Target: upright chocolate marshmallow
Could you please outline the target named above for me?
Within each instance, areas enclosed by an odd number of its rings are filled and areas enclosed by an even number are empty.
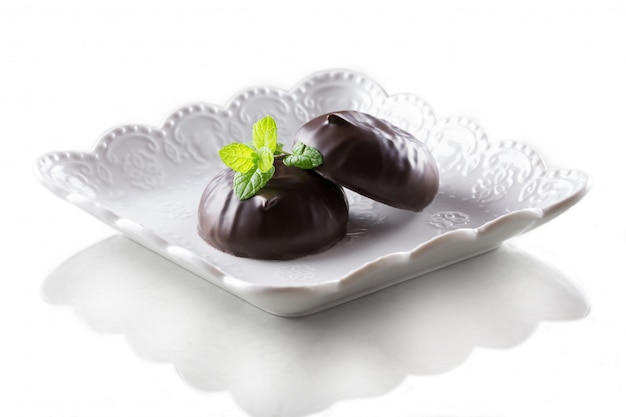
[[[233,190],[234,171],[226,169],[217,174],[207,186],[201,198],[198,213],[199,223],[198,227],[199,235],[208,243],[220,250],[240,257],[281,260],[291,259],[326,250],[345,236],[348,217],[348,205],[343,190],[336,184],[313,171],[285,166],[280,158],[276,158],[274,166],[276,170],[274,175],[266,185],[251,198],[243,201],[238,199]]]

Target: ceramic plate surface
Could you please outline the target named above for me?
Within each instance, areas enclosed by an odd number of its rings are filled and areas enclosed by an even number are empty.
[[[305,315],[324,309],[495,248],[506,239],[530,230],[552,219],[579,201],[589,188],[590,181],[586,173],[576,170],[548,169],[534,151],[519,142],[490,142],[480,127],[468,119],[456,117],[438,118],[429,104],[413,94],[388,95],[376,82],[361,74],[344,70],[315,73],[290,90],[274,88],[252,88],[235,97],[224,107],[203,103],[189,105],[178,110],[159,127],[131,125],[112,128],[100,138],[91,152],[58,152],[45,154],[36,163],[36,177],[52,192],[85,210],[141,244],[264,310],[283,316]],[[223,167],[217,152],[223,146],[234,141],[249,142],[253,123],[268,114],[277,120],[280,141],[289,149],[296,129],[312,118],[327,112],[347,109],[363,111],[385,119],[413,134],[431,149],[440,169],[440,191],[434,202],[421,213],[395,209],[348,191],[350,219],[346,238],[325,253],[288,261],[261,261],[234,257],[213,249],[198,237],[196,211],[203,189],[216,172]]]

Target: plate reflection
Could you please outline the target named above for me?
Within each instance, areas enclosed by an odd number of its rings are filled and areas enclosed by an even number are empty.
[[[540,322],[550,320],[575,320],[585,316],[590,308],[587,299],[563,273],[525,252],[506,245],[496,250],[311,316],[291,319],[269,315],[120,235],[102,241],[70,258],[47,278],[43,287],[44,297],[52,303],[73,305],[81,318],[96,331],[123,334],[136,352],[148,359],[173,363],[182,379],[198,389],[209,391],[227,391],[243,409],[255,416],[301,416],[321,410],[340,400],[379,395],[391,390],[409,375],[437,374],[452,369],[465,361],[476,347],[506,348],[518,344],[529,337]]]

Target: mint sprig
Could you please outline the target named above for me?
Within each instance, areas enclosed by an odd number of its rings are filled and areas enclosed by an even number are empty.
[[[252,141],[247,143],[232,143],[220,149],[219,154],[220,158],[227,166],[235,171],[235,176],[233,182],[233,189],[237,197],[241,200],[249,199],[265,186],[275,173],[274,161],[275,157],[282,156],[284,165],[305,169],[311,169],[323,164],[322,154],[316,149],[299,142],[294,145],[291,154],[284,152],[283,145],[277,141],[278,137],[276,122],[271,116],[267,116],[254,123],[252,131]]]

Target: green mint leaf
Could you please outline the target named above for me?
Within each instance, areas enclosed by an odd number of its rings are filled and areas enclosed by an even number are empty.
[[[233,143],[220,148],[219,155],[222,161],[230,168],[237,172],[246,173],[256,166],[255,160],[256,152],[247,145],[239,143]]]
[[[283,146],[284,148],[284,144],[277,142],[275,152],[274,150],[274,155],[280,155],[284,153]]]
[[[267,172],[262,172],[259,168],[254,168],[245,173],[237,172],[235,174],[233,182],[233,188],[236,195],[240,200],[245,200],[250,198],[253,196],[266,185],[273,175],[275,170],[273,164]]]
[[[258,169],[265,173],[265,172],[269,171],[272,166],[273,168],[274,158],[274,152],[269,148],[265,146],[259,148],[257,152],[258,158]]]
[[[276,149],[277,145],[277,128],[275,120],[271,116],[267,116],[257,121],[253,126],[253,141],[254,145],[257,150],[263,147],[268,147],[273,153]]]
[[[308,146],[298,141],[293,147],[292,154],[287,156],[283,159],[283,163],[287,166],[291,166],[303,169],[311,169],[323,164],[323,157],[319,151],[313,147]]]

